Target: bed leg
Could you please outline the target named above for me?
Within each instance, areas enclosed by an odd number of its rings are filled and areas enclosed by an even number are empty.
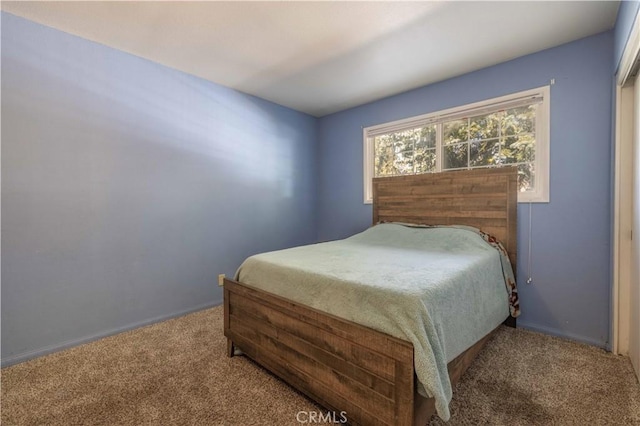
[[[516,318],[510,316],[502,323],[505,325],[509,327],[516,328]]]
[[[234,345],[231,339],[227,338],[227,356],[230,358],[234,356],[234,352],[235,350]]]

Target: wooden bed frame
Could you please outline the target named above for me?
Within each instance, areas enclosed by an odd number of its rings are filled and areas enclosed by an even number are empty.
[[[224,285],[224,333],[228,340],[228,356],[233,356],[235,347],[286,382],[324,407],[335,412],[338,419],[343,411],[351,425],[374,425],[425,426],[435,411],[434,398],[425,398],[417,393],[412,344],[407,342],[226,278]],[[515,271],[516,259],[517,169],[508,167],[373,179],[373,224],[384,222],[400,222],[418,224],[462,224],[476,227],[496,237],[505,246]],[[490,337],[491,332],[447,365],[452,386],[457,382]],[[507,324],[515,326],[515,319]]]

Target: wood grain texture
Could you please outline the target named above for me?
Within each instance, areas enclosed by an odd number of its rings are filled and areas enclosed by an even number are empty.
[[[335,412],[346,411],[350,424],[409,425],[413,423],[414,389],[413,348],[410,343],[325,313],[295,303],[244,284],[225,279],[225,335],[250,357],[308,396]]]
[[[229,328],[229,324],[230,318],[229,316],[230,312],[230,295],[228,289],[225,288],[223,291],[224,300],[224,309],[223,316],[224,328],[225,330]],[[227,350],[226,352],[228,357],[233,357],[234,353],[234,345],[231,339],[227,338]]]

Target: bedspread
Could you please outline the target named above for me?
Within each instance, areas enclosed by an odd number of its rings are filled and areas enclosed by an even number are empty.
[[[346,239],[260,254],[248,258],[240,267],[236,275],[237,280],[291,300],[377,330],[412,343],[414,347],[414,359],[418,390],[422,395],[435,398],[437,414],[446,421],[450,415],[448,406],[452,393],[447,368],[448,363],[504,321],[510,313],[509,298],[514,296],[505,285],[505,273],[501,260],[501,253],[489,244],[482,235],[467,229],[455,227],[416,227],[399,224],[380,224]]]

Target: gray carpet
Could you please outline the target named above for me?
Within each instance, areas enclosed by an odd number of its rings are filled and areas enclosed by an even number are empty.
[[[222,334],[222,308],[218,307],[100,340],[2,370],[2,424],[7,425],[139,425],[143,424],[182,425],[300,425],[295,416],[299,411],[320,411],[318,407],[245,358],[225,356],[226,342]],[[485,348],[454,390],[451,425],[640,425],[640,388],[627,358],[614,356],[599,349],[523,330],[502,328]],[[434,418],[432,425],[448,424]]]

